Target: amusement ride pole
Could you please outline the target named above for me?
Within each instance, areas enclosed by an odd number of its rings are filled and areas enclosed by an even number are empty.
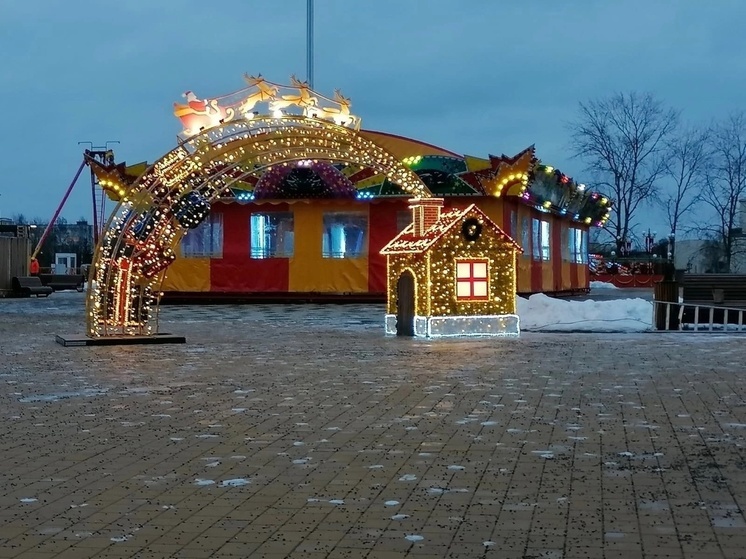
[[[93,168],[91,168],[90,175],[93,215],[93,242],[94,246],[98,244],[98,239],[100,231],[100,226],[103,226],[106,196],[102,193],[100,207],[97,203],[97,193],[96,189],[97,181]],[[106,165],[109,157],[109,144],[120,144],[120,141],[107,140],[103,146],[94,146],[92,141],[80,141],[77,145],[85,144],[89,144],[91,149],[86,151],[89,155],[99,162]]]
[[[313,0],[307,0],[307,80],[310,87],[312,90],[314,85],[313,80]]]
[[[81,173],[86,163],[84,158],[81,163],[62,200],[54,215],[48,224],[31,256],[32,261],[37,256],[46,238],[53,227]]]

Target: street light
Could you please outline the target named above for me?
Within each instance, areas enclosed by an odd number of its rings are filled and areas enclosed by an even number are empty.
[[[675,233],[671,232],[668,237],[667,252],[668,259],[669,261],[673,261],[674,242],[675,238]]]
[[[645,249],[648,254],[650,254],[653,252],[655,245],[655,240],[656,232],[651,232],[649,228],[647,232],[644,236],[645,244]]]
[[[632,242],[623,236],[617,238],[619,248],[619,252],[621,256],[629,256],[631,249]]]

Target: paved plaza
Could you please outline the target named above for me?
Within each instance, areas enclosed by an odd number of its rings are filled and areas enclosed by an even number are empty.
[[[720,334],[524,334],[519,340],[417,340],[382,337],[383,306],[264,306],[164,307],[160,330],[188,336],[186,345],[65,348],[55,344],[54,334],[84,332],[84,294],[55,292],[49,299],[0,300],[0,558],[260,557],[393,559],[399,557],[508,558],[746,558],[746,461],[743,457],[746,431],[746,337]]]

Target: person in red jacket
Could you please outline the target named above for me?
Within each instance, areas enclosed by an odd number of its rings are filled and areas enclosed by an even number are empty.
[[[30,273],[33,277],[39,274],[40,269],[38,260],[36,258],[32,258],[30,262],[30,268],[29,266]]]

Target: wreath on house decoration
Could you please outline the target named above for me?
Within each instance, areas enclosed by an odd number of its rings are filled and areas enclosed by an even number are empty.
[[[480,236],[482,231],[482,225],[477,218],[467,218],[463,223],[461,229],[463,237],[468,241],[473,241],[477,240]]]

